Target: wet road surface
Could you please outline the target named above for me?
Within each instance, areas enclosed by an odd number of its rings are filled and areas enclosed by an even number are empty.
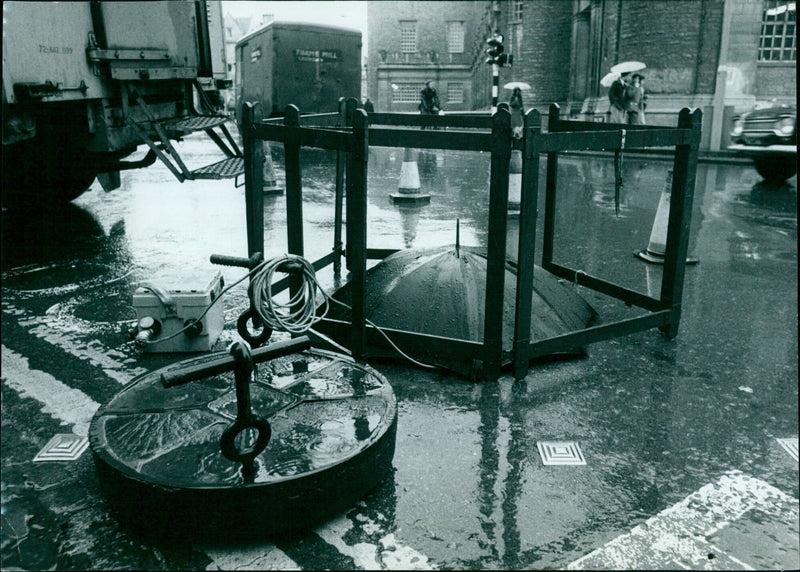
[[[118,526],[100,493],[89,451],[73,462],[32,462],[33,458],[55,434],[85,435],[93,413],[138,375],[176,361],[176,354],[143,354],[131,343],[132,293],[146,280],[170,288],[202,288],[219,269],[229,285],[244,271],[209,264],[210,253],[246,256],[244,190],[227,181],[178,183],[162,166],[122,174],[123,188],[107,194],[97,185],[70,206],[32,216],[2,212],[2,568],[7,569],[320,569],[618,568],[653,567],[792,569],[800,566],[798,539],[798,483],[797,206],[796,177],[779,188],[765,187],[752,167],[703,163],[698,168],[689,252],[701,262],[686,269],[681,329],[673,342],[653,330],[590,345],[583,359],[540,363],[519,383],[507,374],[495,383],[475,383],[440,372],[431,373],[395,360],[372,363],[391,383],[399,403],[396,448],[391,476],[353,508],[311,531],[240,544],[146,542]],[[654,296],[659,292],[661,269],[638,260],[632,253],[646,247],[669,162],[626,157],[620,216],[614,214],[613,162],[610,157],[574,155],[561,158],[555,260]],[[423,191],[432,193],[430,206],[394,207],[388,195],[396,191],[403,150],[373,149],[370,157],[368,246],[378,248],[427,247],[454,243],[457,218],[462,245],[486,246],[489,155],[439,151],[419,153],[418,164]],[[312,260],[330,251],[333,243],[333,157],[318,150],[304,152],[304,210],[306,257]],[[285,253],[284,196],[265,197],[265,255]],[[576,442],[586,465],[545,466],[538,445],[545,442]],[[234,321],[248,305],[244,284],[224,298],[226,326],[216,346],[221,350],[237,338]],[[578,287],[605,321],[635,315],[636,310]],[[188,163],[201,163],[213,148],[192,137],[181,145]],[[340,283],[328,267],[317,275],[326,289]],[[510,219],[508,250],[515,257],[518,222]],[[283,184],[280,155],[276,155],[277,179]]]

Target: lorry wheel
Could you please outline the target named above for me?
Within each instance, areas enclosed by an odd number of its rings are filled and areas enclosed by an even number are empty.
[[[2,201],[4,207],[11,208],[17,205],[65,204],[79,197],[92,183],[96,175],[95,169],[80,154],[67,152],[55,153],[43,153],[27,141],[4,147],[4,159]]]
[[[795,174],[797,169],[796,157],[788,155],[786,156],[760,157],[754,159],[754,164],[757,171],[764,179],[770,182],[781,183]]]

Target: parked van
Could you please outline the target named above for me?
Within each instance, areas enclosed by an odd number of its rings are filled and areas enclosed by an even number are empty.
[[[346,28],[293,22],[272,22],[265,27],[241,39],[236,45],[236,77],[235,82],[237,119],[241,121],[241,107],[244,102],[260,102],[263,118],[282,115],[287,105],[292,104],[298,107],[301,114],[331,112],[337,111],[339,97],[361,97],[361,57],[362,39],[360,31]]]

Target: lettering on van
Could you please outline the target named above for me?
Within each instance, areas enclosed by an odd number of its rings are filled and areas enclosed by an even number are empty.
[[[308,49],[294,49],[294,55],[296,60],[300,62],[337,62],[341,60],[341,54],[339,50],[327,49],[320,50]]]
[[[71,47],[48,46],[39,44],[38,46],[39,50],[39,53],[56,54],[64,54],[68,55],[73,53],[73,48]]]
[[[261,56],[261,50],[260,48],[256,48],[251,51],[251,63],[256,62]]]

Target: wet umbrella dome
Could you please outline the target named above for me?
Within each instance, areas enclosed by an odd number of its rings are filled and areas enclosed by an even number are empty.
[[[482,341],[485,321],[485,303],[487,258],[474,248],[450,246],[432,249],[400,251],[388,257],[367,272],[365,317],[379,326],[451,338]],[[534,286],[531,333],[532,340],[547,338],[585,328],[597,314],[571,287],[563,285],[552,275],[537,266],[534,271]],[[506,263],[502,338],[504,350],[510,351],[513,343],[516,270]],[[349,304],[351,299],[350,283],[333,293],[333,297]],[[349,320],[349,312],[334,304],[329,315],[333,319]],[[441,366],[459,371],[458,365],[445,360]]]

